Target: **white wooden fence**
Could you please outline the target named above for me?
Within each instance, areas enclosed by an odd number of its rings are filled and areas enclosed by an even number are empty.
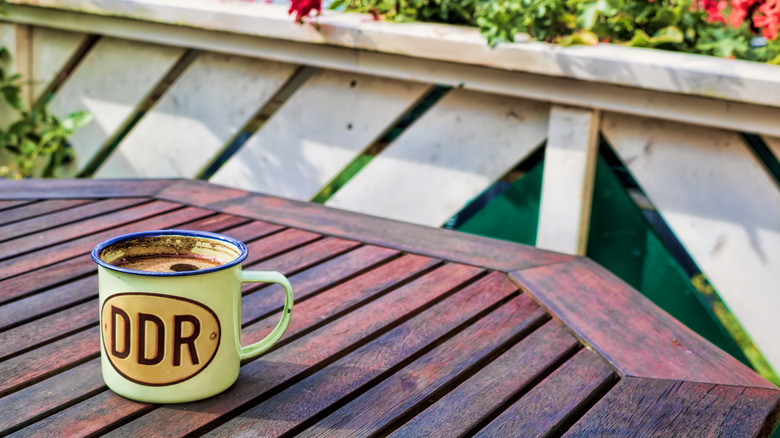
[[[780,153],[780,67],[615,46],[561,48],[528,41],[488,48],[475,30],[439,25],[385,23],[361,15],[326,13],[314,23],[295,25],[283,6],[203,0],[15,0],[0,28],[0,43],[14,50],[14,69],[35,81],[25,98],[30,102],[51,98],[50,107],[59,116],[84,108],[95,114],[95,121],[72,137],[78,159],[62,176],[93,175],[98,178],[139,177],[210,177],[211,182],[302,200],[310,200],[368,150],[380,151],[371,162],[326,201],[326,205],[440,227],[472,199],[546,143],[546,151],[538,246],[581,255],[585,248],[599,132],[606,139],[775,369],[780,367],[780,189],[764,164],[756,158],[739,133],[758,134],[777,157]],[[437,86],[453,87],[389,145],[380,140]]]

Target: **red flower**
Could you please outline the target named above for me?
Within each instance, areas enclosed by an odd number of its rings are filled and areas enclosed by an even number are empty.
[[[317,12],[321,11],[321,0],[291,0],[291,6],[287,14],[296,14],[296,21],[301,22],[303,18],[309,15],[312,10],[317,11]]]
[[[727,8],[728,4],[726,0],[700,0],[700,8],[707,13],[706,20],[712,23],[716,23],[716,22],[725,24],[725,19],[722,14],[721,11]]]
[[[753,18],[753,24],[758,28],[762,28],[762,35],[768,40],[775,40],[778,35],[778,29],[780,26],[780,0],[766,0],[766,2],[759,7],[759,12],[764,15],[756,14]]]
[[[740,27],[751,12],[754,6],[762,0],[732,0],[731,2],[732,8],[730,16],[729,21],[732,27],[736,28]]]

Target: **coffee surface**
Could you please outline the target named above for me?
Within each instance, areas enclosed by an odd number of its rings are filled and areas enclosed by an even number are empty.
[[[221,262],[201,256],[191,255],[152,255],[127,258],[123,258],[110,264],[126,269],[150,272],[180,272],[201,270],[222,265]]]

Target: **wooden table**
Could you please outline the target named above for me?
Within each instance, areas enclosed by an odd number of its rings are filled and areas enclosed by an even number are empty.
[[[0,431],[0,435],[72,436],[104,433],[117,436],[252,436],[301,435],[486,436],[766,436],[779,419],[780,390],[677,322],[617,278],[589,260],[446,230],[425,228],[191,181],[175,180],[115,181],[66,180],[0,182]],[[291,279],[297,297],[292,322],[282,341],[272,351],[243,365],[238,382],[222,395],[190,404],[159,406],[128,401],[106,389],[100,375],[96,269],[87,252],[98,242],[121,233],[174,227],[221,232],[247,242],[250,253],[245,268],[281,271]],[[277,286],[262,288],[247,286],[243,300],[243,343],[259,339],[275,324],[282,299]]]

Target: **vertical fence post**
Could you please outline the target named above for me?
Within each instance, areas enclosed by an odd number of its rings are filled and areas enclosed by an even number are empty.
[[[598,147],[598,138],[600,113],[596,110],[553,105],[551,109],[548,138],[546,147],[539,222],[536,245],[541,248],[571,254],[583,255],[586,250],[588,229]]]

